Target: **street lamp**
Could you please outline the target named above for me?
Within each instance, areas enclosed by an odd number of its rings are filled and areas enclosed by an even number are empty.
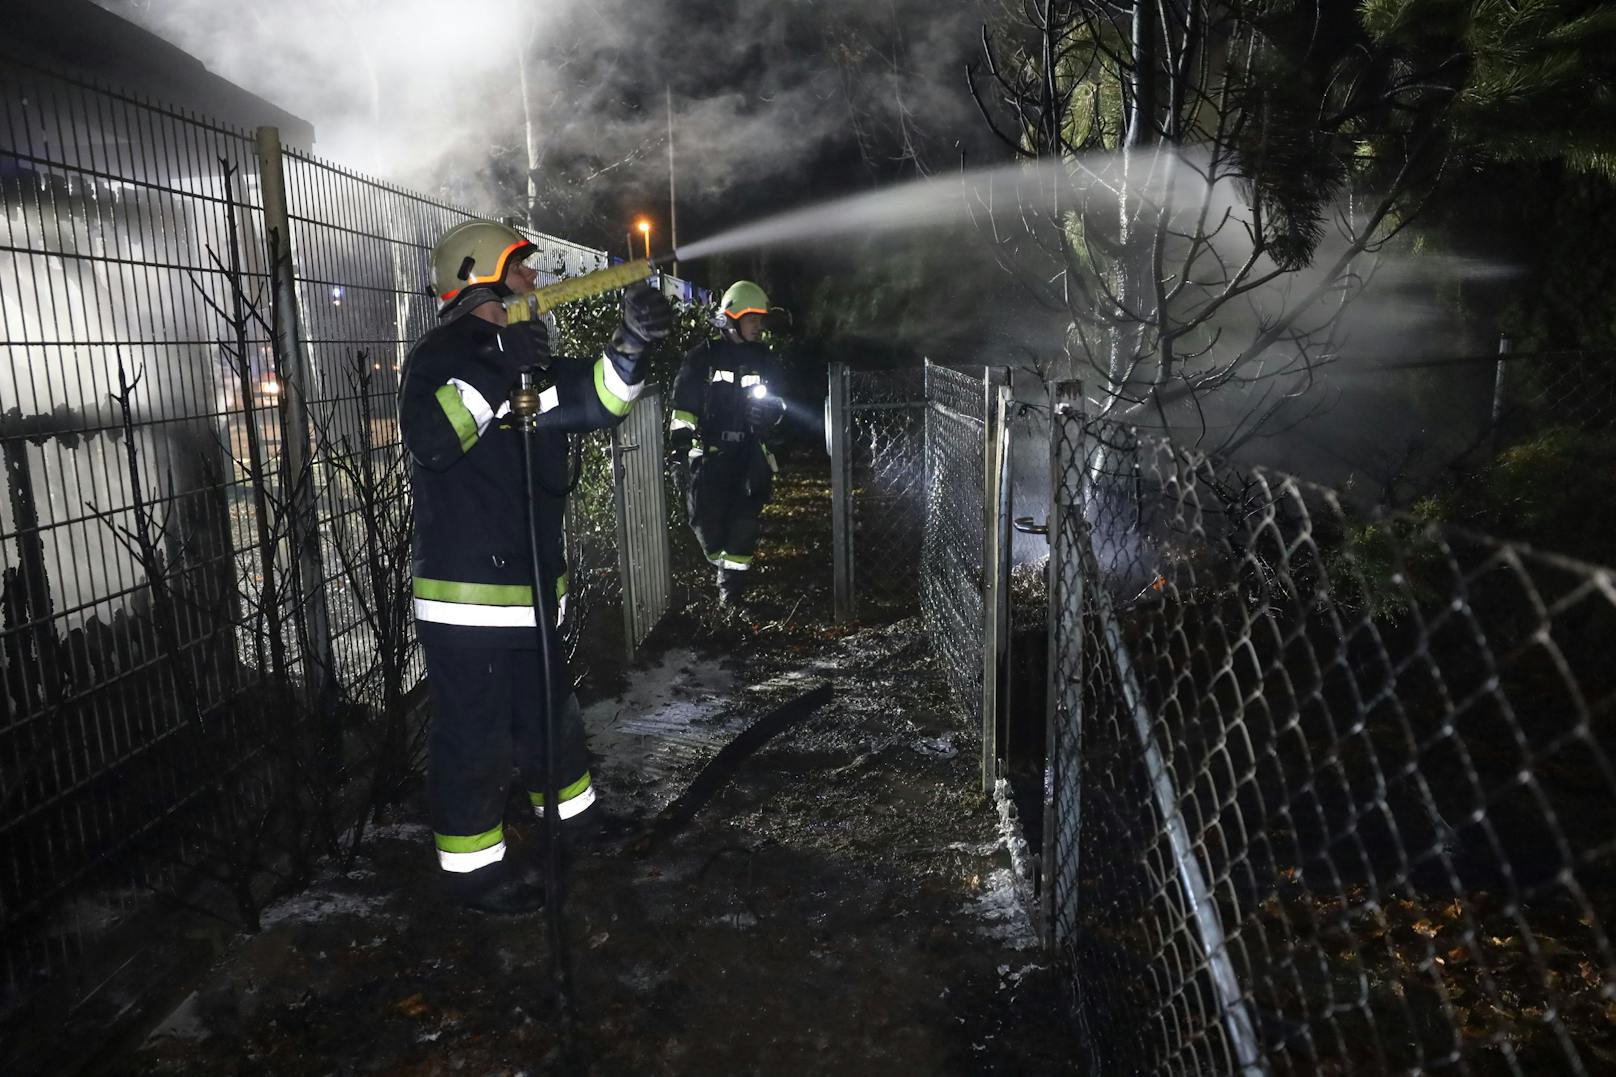
[[[645,256],[648,261],[651,256],[650,240],[651,228],[651,222],[645,218],[640,218],[636,223],[637,230],[642,234],[644,241]]]

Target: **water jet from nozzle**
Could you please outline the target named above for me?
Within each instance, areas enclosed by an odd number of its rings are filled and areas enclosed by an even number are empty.
[[[1021,215],[1052,210],[1069,201],[1073,174],[1084,169],[1065,160],[1041,163],[1001,166],[917,180],[780,213],[677,248],[674,256],[682,263],[720,254],[796,241],[940,228],[986,217]],[[1109,187],[1114,169],[1111,155],[1095,155],[1086,165],[1095,182]]]

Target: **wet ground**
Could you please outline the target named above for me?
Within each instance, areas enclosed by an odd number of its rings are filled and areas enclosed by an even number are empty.
[[[682,792],[720,747],[777,705],[828,681],[834,697],[744,761],[692,821],[655,845],[621,840],[572,856],[566,918],[578,1020],[568,1035],[553,984],[544,915],[493,920],[443,902],[423,807],[415,803],[376,835],[359,867],[269,911],[264,932],[238,941],[121,1069],[139,1073],[1057,1074],[1075,1071],[1060,978],[1041,954],[1014,894],[1013,828],[978,787],[975,736],[948,700],[919,622],[838,627],[829,620],[828,505],[823,482],[788,470],[767,518],[755,602],[741,616],[717,609],[705,571],[686,568],[675,596],[685,606],[664,624],[634,668],[600,671],[611,690],[586,708],[602,803],[634,832]],[[508,835],[530,853],[537,831],[514,804]]]

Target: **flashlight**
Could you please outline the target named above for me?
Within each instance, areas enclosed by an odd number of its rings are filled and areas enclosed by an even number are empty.
[[[767,395],[767,387],[761,383],[753,386],[751,390],[751,395],[757,399],[764,399]]]

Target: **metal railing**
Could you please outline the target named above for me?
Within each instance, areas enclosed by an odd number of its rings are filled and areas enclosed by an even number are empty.
[[[1616,992],[1616,956],[1608,933],[1616,910],[1616,776],[1610,720],[1616,699],[1607,650],[1616,633],[1616,578],[1609,570],[1394,515],[1354,515],[1332,492],[1271,471],[1241,471],[1123,428],[1085,420],[1076,386],[1063,386],[1053,419],[1049,583],[1051,698],[1043,893],[1048,936],[1070,964],[1076,1005],[1096,1072],[1201,1073],[1604,1072],[1616,1043],[1607,1011]]]

